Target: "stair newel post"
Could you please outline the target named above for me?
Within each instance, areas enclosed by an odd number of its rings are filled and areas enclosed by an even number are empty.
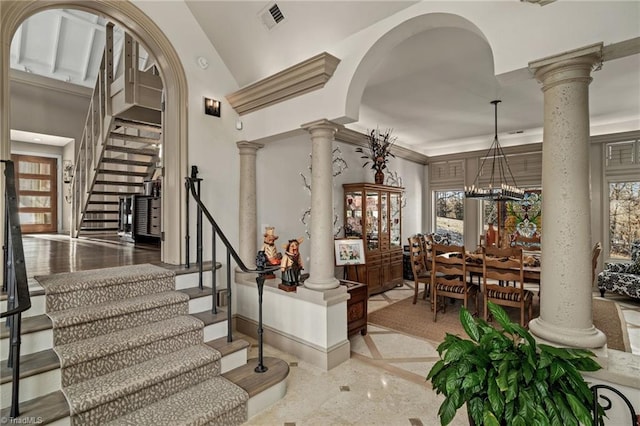
[[[4,230],[3,253],[3,266],[4,264],[3,272],[3,276],[2,291],[7,293],[8,285],[8,279],[7,274],[8,270],[7,266],[8,260],[8,246],[9,238],[8,239],[9,232],[9,227],[8,223],[9,221],[9,217],[8,204],[5,195],[5,213]]]
[[[203,240],[202,236],[203,228],[202,230],[203,224],[202,209],[199,204],[197,210],[197,233],[196,237],[197,241],[197,262],[199,266],[199,287],[202,291],[203,287]],[[196,183],[196,193],[199,199],[200,198],[201,180],[203,179],[195,179]]]
[[[189,211],[190,189],[190,179],[188,176],[185,180],[186,214],[186,227],[185,244],[185,268],[190,268],[190,242],[189,225],[190,227],[189,218]]]
[[[217,288],[216,265],[217,261],[216,242],[216,234],[215,227],[212,226],[212,238],[211,242],[212,246],[211,264],[212,290],[212,313],[217,315]],[[229,260],[227,255],[227,265],[229,265]]]
[[[21,313],[19,313],[14,316],[10,317],[11,321],[11,337],[10,335],[11,344],[10,353],[12,373],[12,390],[10,414],[11,419],[19,417],[19,393],[20,371],[20,363],[19,359],[20,355],[21,333]]]
[[[262,313],[263,293],[265,278],[262,274],[258,274],[256,280],[258,288],[259,304],[259,310],[258,331],[257,329],[258,337],[259,353],[258,364],[255,368],[254,371],[258,373],[262,373],[267,371],[268,369],[263,363],[263,328]]]

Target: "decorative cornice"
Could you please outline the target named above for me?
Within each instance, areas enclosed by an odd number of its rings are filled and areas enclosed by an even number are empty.
[[[335,140],[362,147],[368,147],[367,135],[344,127],[339,129],[335,136]],[[391,147],[391,151],[396,157],[424,165],[429,162],[429,157],[407,148],[396,145]]]
[[[429,157],[429,164],[441,162],[445,161],[464,160],[464,159],[482,157],[488,153],[486,149],[481,150],[469,151],[450,154],[444,154],[442,155]],[[501,147],[505,155],[531,154],[532,153],[542,152],[542,142],[534,143],[513,146]]]
[[[323,87],[332,76],[340,61],[341,60],[327,53],[322,53],[241,89],[225,97],[238,114],[243,115],[278,103]]]

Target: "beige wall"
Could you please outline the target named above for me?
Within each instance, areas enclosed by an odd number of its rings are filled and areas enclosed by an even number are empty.
[[[11,118],[11,129],[54,135],[81,140],[83,130],[88,110],[91,91],[85,88],[80,88],[73,90],[56,89],[61,83],[54,80],[41,78],[37,80],[28,80],[19,75],[19,78],[14,78],[15,72],[12,70],[10,86]]]

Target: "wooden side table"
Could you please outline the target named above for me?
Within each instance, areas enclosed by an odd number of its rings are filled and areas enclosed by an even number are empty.
[[[368,298],[368,288],[366,284],[347,280],[340,280],[340,284],[346,286],[351,297],[347,302],[348,337],[358,332],[362,335],[366,335],[367,331],[367,320]]]

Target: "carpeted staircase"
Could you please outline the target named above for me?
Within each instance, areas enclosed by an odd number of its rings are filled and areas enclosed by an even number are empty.
[[[62,389],[70,407],[72,425],[116,424],[137,425],[226,425],[241,424],[247,420],[248,392],[220,376],[220,352],[203,343],[203,322],[188,314],[189,296],[175,290],[174,272],[152,265],[122,267],[36,277],[45,290],[47,313],[53,324],[54,349],[60,359]]]

